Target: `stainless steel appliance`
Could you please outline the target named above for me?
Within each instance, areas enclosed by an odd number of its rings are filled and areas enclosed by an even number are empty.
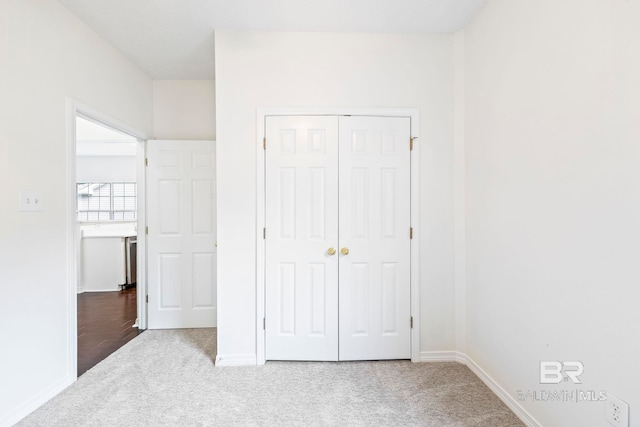
[[[137,236],[131,236],[129,237],[125,237],[125,278],[126,282],[124,284],[120,285],[122,289],[125,289],[136,286],[137,278]]]

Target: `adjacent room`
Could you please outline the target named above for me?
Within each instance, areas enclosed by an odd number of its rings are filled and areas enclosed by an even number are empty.
[[[76,170],[77,206],[76,212],[77,226],[76,258],[78,262],[77,282],[78,342],[78,377],[139,334],[137,319],[137,236],[137,163],[138,139],[82,117],[76,117]]]
[[[0,266],[3,297],[0,301],[0,425],[123,425],[235,424],[264,425],[359,425],[628,426],[639,425],[638,261],[640,250],[640,3],[628,0],[328,0],[323,2],[228,0],[7,0],[0,2]],[[124,305],[106,309],[118,325],[112,334],[91,316],[82,296],[113,296]],[[88,323],[107,336],[84,341]],[[81,348],[96,352],[93,363],[85,363]]]

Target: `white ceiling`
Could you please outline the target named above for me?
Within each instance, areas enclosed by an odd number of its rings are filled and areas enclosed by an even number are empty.
[[[64,5],[154,79],[214,79],[214,31],[219,29],[232,30],[342,32],[446,33],[455,32],[463,28],[488,0],[58,0]]]
[[[113,129],[103,126],[80,117],[76,117],[76,156],[135,156],[137,148],[136,139]]]
[[[81,117],[76,117],[76,141],[97,141],[110,142],[133,143],[135,144],[137,140],[133,137],[116,130],[85,119]]]

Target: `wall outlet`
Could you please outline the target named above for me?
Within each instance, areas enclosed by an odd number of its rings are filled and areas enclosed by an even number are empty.
[[[619,398],[609,393],[605,402],[605,418],[612,426],[619,427],[629,427],[629,405],[625,402]]]
[[[43,211],[43,196],[42,192],[36,191],[19,191],[19,211]]]

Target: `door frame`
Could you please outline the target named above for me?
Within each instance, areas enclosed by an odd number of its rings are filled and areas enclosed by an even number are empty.
[[[147,135],[143,132],[99,111],[81,103],[72,98],[67,98],[67,167],[66,172],[67,192],[67,250],[68,266],[67,276],[69,280],[67,291],[68,303],[68,352],[67,370],[68,376],[74,382],[77,378],[77,295],[78,273],[78,260],[80,245],[76,216],[76,202],[77,198],[76,181],[76,117],[80,117],[101,125],[109,127],[129,135],[137,139],[136,171],[137,177],[137,225],[138,235],[137,252],[137,260],[140,265],[137,269],[137,305],[138,325],[139,329],[146,329],[147,317],[145,300],[146,290],[146,244],[144,232],[146,219],[145,202],[145,186],[144,163]]]
[[[410,134],[412,139],[419,139],[419,109],[415,108],[258,108],[257,114],[256,161],[257,197],[256,228],[255,232],[256,244],[256,364],[263,365],[266,361],[266,346],[264,323],[266,308],[265,304],[266,282],[265,266],[266,248],[263,232],[266,223],[265,200],[265,152],[263,144],[266,126],[266,118],[270,116],[355,116],[406,117],[410,119]],[[411,313],[413,324],[411,331],[411,362],[419,362],[420,335],[419,258],[420,235],[419,220],[420,193],[419,188],[419,144],[414,143],[411,155],[411,204],[410,211],[413,234],[411,241],[411,269],[410,273]]]

